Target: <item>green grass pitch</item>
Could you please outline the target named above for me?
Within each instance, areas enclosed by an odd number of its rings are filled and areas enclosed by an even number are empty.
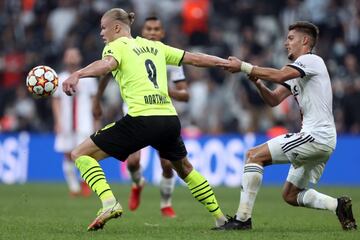
[[[174,219],[165,219],[161,217],[159,209],[159,191],[157,187],[147,185],[143,192],[142,201],[138,210],[134,212],[127,211],[127,201],[130,185],[111,184],[115,195],[119,199],[125,210],[122,217],[108,222],[103,230],[95,232],[86,232],[87,225],[93,220],[101,202],[94,195],[89,198],[69,198],[65,184],[31,184],[21,185],[0,185],[0,240],[23,240],[60,239],[68,240],[75,239],[99,239],[103,240],[120,239],[198,239],[237,239],[244,240],[248,239],[265,240],[279,239],[290,240],[307,240],[314,239],[319,240],[360,239],[359,231],[346,232],[342,231],[335,215],[327,211],[290,207],[281,200],[281,187],[262,187],[258,196],[253,215],[253,231],[237,231],[219,232],[210,230],[214,223],[212,219],[203,206],[194,200],[187,188],[179,186],[175,189],[173,200],[174,206],[178,216]],[[239,199],[239,188],[232,188],[218,187],[214,190],[224,212],[233,216],[237,208]],[[353,200],[353,209],[355,217],[359,222],[360,216],[360,189],[356,187],[320,187],[320,191],[334,196],[347,195],[351,196]]]

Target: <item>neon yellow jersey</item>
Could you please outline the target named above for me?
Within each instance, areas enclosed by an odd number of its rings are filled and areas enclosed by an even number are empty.
[[[152,41],[139,37],[133,39],[122,37],[107,44],[104,48],[103,53],[103,57],[110,55],[116,59],[118,63],[118,68],[111,72],[119,85],[122,97],[129,108],[128,113],[131,116],[175,115],[177,114],[175,109],[168,94],[167,70],[166,65],[180,65],[185,52],[182,50],[168,46],[158,41]]]

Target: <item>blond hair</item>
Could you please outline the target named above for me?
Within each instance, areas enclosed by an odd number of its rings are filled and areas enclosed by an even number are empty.
[[[104,13],[103,17],[110,17],[114,20],[118,20],[125,24],[129,26],[134,22],[135,14],[136,13],[131,12],[129,13],[124,10],[120,8],[113,8]]]

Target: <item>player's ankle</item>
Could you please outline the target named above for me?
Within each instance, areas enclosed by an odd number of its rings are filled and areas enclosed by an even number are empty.
[[[116,204],[117,201],[116,201],[115,197],[112,197],[108,198],[104,200],[102,200],[102,204],[104,209],[107,208],[111,207]]]

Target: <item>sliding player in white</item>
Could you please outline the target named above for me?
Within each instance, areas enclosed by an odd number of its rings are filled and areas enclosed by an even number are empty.
[[[336,146],[336,132],[332,110],[332,90],[329,75],[323,59],[311,52],[317,41],[318,33],[318,28],[310,22],[297,22],[290,26],[285,46],[288,52],[288,57],[293,63],[285,66],[280,70],[272,68],[257,67],[233,57],[229,57],[230,63],[218,64],[231,72],[243,72],[248,74],[266,103],[272,106],[276,106],[287,97],[292,94],[299,104],[302,120],[302,130],[298,133],[281,135],[270,140],[266,143],[249,150],[247,156],[242,182],[242,189],[239,206],[236,216],[219,228],[221,230],[229,230],[236,229],[243,230],[252,228],[251,217],[254,203],[262,181],[264,166],[274,164],[291,163],[290,169],[283,190],[283,198],[289,205],[328,210],[336,214],[344,230],[354,230],[357,226],[352,211],[351,199],[347,197],[334,198],[318,192],[311,188],[307,188],[309,183],[317,183],[324,170],[325,165]],[[264,85],[262,80],[280,83],[276,89],[271,90]]]

